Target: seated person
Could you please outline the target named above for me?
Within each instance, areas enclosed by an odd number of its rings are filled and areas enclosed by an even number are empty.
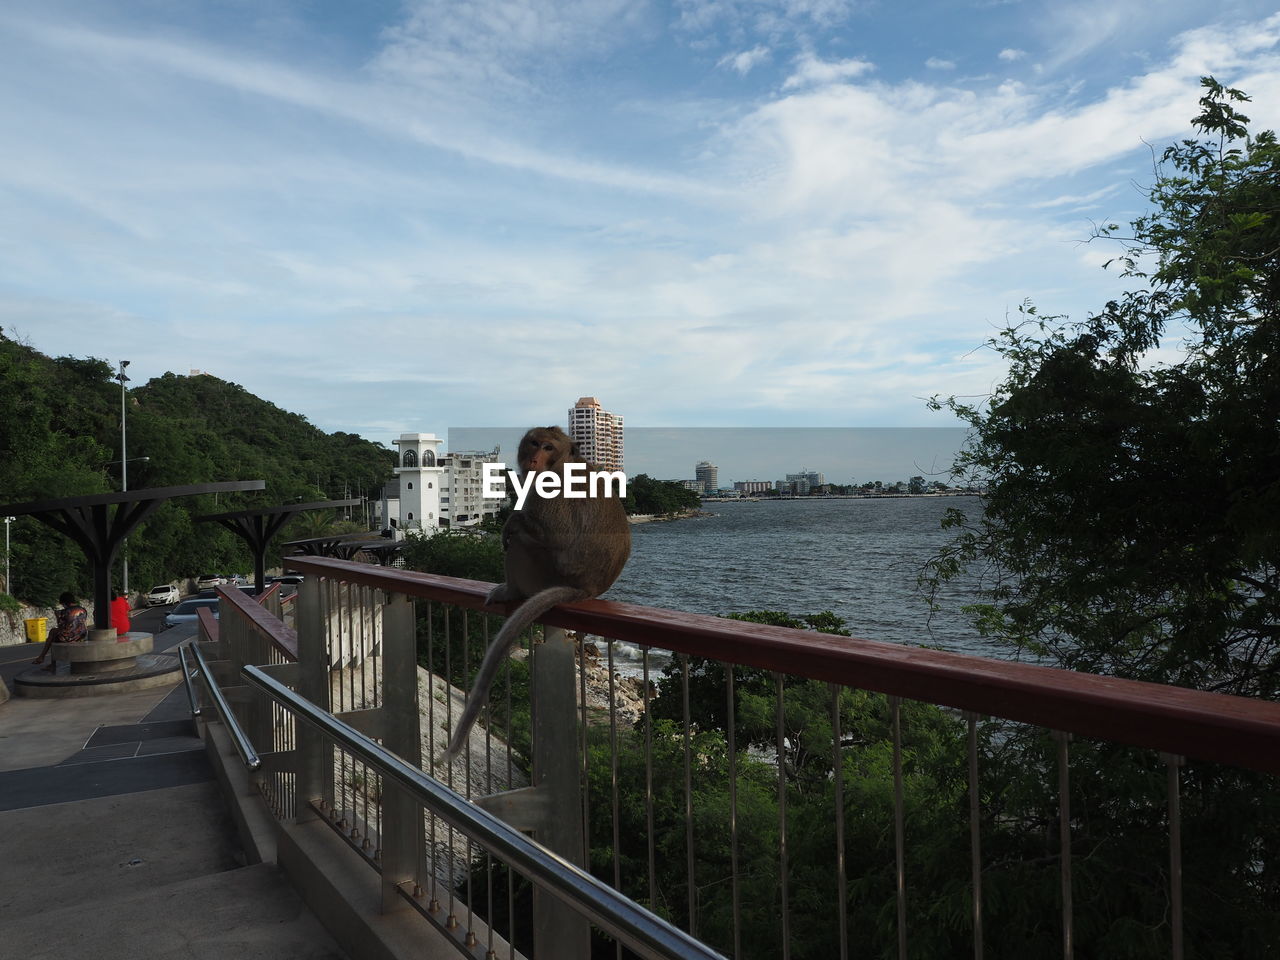
[[[57,625],[48,634],[45,644],[40,653],[33,663],[40,665],[46,658],[54,642],[76,642],[85,640],[87,635],[87,611],[78,601],[73,593],[68,591],[60,594],[59,601],[64,606],[56,612]],[[52,673],[56,666],[55,662],[44,668]]]
[[[123,640],[130,631],[130,608],[128,599],[118,591],[113,591],[110,606],[111,626],[116,629],[119,638]]]

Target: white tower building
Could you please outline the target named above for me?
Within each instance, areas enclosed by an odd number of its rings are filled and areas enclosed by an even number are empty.
[[[439,528],[441,513],[440,504],[443,469],[439,464],[439,448],[444,442],[431,433],[405,433],[392,443],[399,448],[398,465],[394,471],[399,482],[399,527],[406,531],[417,531],[429,534]]]

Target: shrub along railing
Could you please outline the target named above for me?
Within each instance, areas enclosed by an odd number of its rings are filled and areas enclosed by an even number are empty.
[[[298,594],[296,634],[236,591],[223,594],[224,683],[262,763],[256,776],[277,817],[324,817],[383,876],[384,908],[412,905],[469,954],[586,957],[589,933],[646,956],[693,956],[692,936],[732,957],[938,956],[1147,955],[1264,955],[1280,941],[1276,912],[1280,834],[1280,704],[599,600],[557,607],[509,666],[463,756],[451,766],[431,766],[461,705],[461,692],[487,644],[492,617],[479,613],[490,585],[331,559],[290,558],[290,566],[308,575]],[[549,864],[522,846],[513,829],[527,831],[561,858]],[[585,869],[670,924],[589,882]]]

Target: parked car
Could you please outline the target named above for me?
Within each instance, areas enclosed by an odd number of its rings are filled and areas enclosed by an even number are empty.
[[[188,623],[194,623],[198,616],[198,610],[202,607],[209,607],[217,619],[219,599],[215,598],[196,598],[184,600],[165,616],[163,622],[166,629]]]
[[[196,580],[196,586],[197,590],[212,588],[225,582],[224,578],[221,575],[213,574],[200,575]]]
[[[301,584],[305,577],[299,573],[287,573],[280,575],[272,576],[267,578],[268,583],[278,582],[284,584]]]
[[[146,597],[146,607],[179,603],[180,593],[176,586],[169,584],[164,584],[153,587]]]
[[[215,599],[219,596],[215,589],[202,589],[195,596],[201,599]],[[252,596],[256,596],[256,588],[250,583],[245,585],[235,585],[237,589],[246,594]]]

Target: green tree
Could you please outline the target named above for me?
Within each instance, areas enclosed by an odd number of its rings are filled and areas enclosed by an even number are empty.
[[[1042,315],[1031,304],[990,344],[1008,363],[1008,375],[983,405],[939,400],[969,424],[972,432],[954,472],[964,485],[986,485],[980,515],[951,510],[944,522],[955,538],[930,567],[934,584],[970,569],[981,575],[986,597],[972,609],[982,632],[1061,667],[1271,699],[1280,696],[1280,320],[1280,149],[1272,132],[1249,136],[1243,94],[1206,77],[1195,127],[1203,139],[1182,141],[1165,149],[1150,196],[1152,211],[1134,221],[1126,236],[1112,223],[1098,237],[1126,244],[1116,263],[1134,286],[1081,323]],[[1164,766],[1153,753],[1079,741],[1072,748],[1072,847],[1077,858],[1077,940],[1091,956],[1159,956],[1168,952],[1167,865],[1161,863],[1167,828],[1160,786]],[[1184,854],[1197,865],[1184,873],[1187,955],[1264,957],[1279,949],[1280,807],[1271,777],[1192,762],[1181,777]],[[1050,878],[1036,864],[1053,851],[1052,749],[1043,734],[1014,728],[998,741],[1007,777],[988,799],[998,818],[988,847],[1021,899],[1041,910],[1051,905]],[[1020,908],[1012,910],[1014,939],[1035,956],[1034,918]],[[1152,351],[1172,335],[1184,337],[1179,359],[1158,364]]]
[[[129,537],[131,587],[141,587],[203,572],[249,569],[251,560],[244,542],[217,524],[193,522],[193,517],[245,507],[373,494],[391,472],[393,452],[347,433],[325,434],[299,417],[254,397],[241,387],[214,377],[164,375],[126,393],[130,456],[150,459],[129,465],[130,489],[256,478],[268,481],[264,494],[178,498],[162,506]],[[109,364],[99,359],[51,358],[0,334],[0,502],[14,503],[108,492],[120,489],[120,387]],[[84,594],[89,590],[89,571],[79,548],[33,519],[22,516],[12,527],[12,590],[22,599],[49,605],[66,588]],[[268,553],[268,565],[279,564],[278,551]]]
[[[661,515],[673,514],[698,508],[700,501],[698,495],[682,486],[679,482],[655,480],[646,474],[639,474],[628,479],[626,507],[628,513],[646,515],[650,514]]]
[[[1280,148],[1270,131],[1251,138],[1238,107],[1247,97],[1207,77],[1195,126],[1207,139],[1184,141],[1167,149],[1150,195],[1154,210],[1136,220],[1119,261],[1125,276],[1141,284],[1078,325],[1039,315],[1032,305],[990,344],[1007,361],[1009,373],[984,405],[942,402],[971,426],[971,440],[956,464],[956,475],[988,484],[980,517],[952,511],[945,522],[957,536],[932,567],[937,579],[977,565],[986,571],[989,601],[978,609],[981,630],[1066,667],[1269,698],[1280,695],[1280,320]],[[1172,332],[1186,336],[1183,357],[1172,364],[1152,364],[1150,354]],[[1119,239],[1120,227],[1109,224],[1101,236]]]

